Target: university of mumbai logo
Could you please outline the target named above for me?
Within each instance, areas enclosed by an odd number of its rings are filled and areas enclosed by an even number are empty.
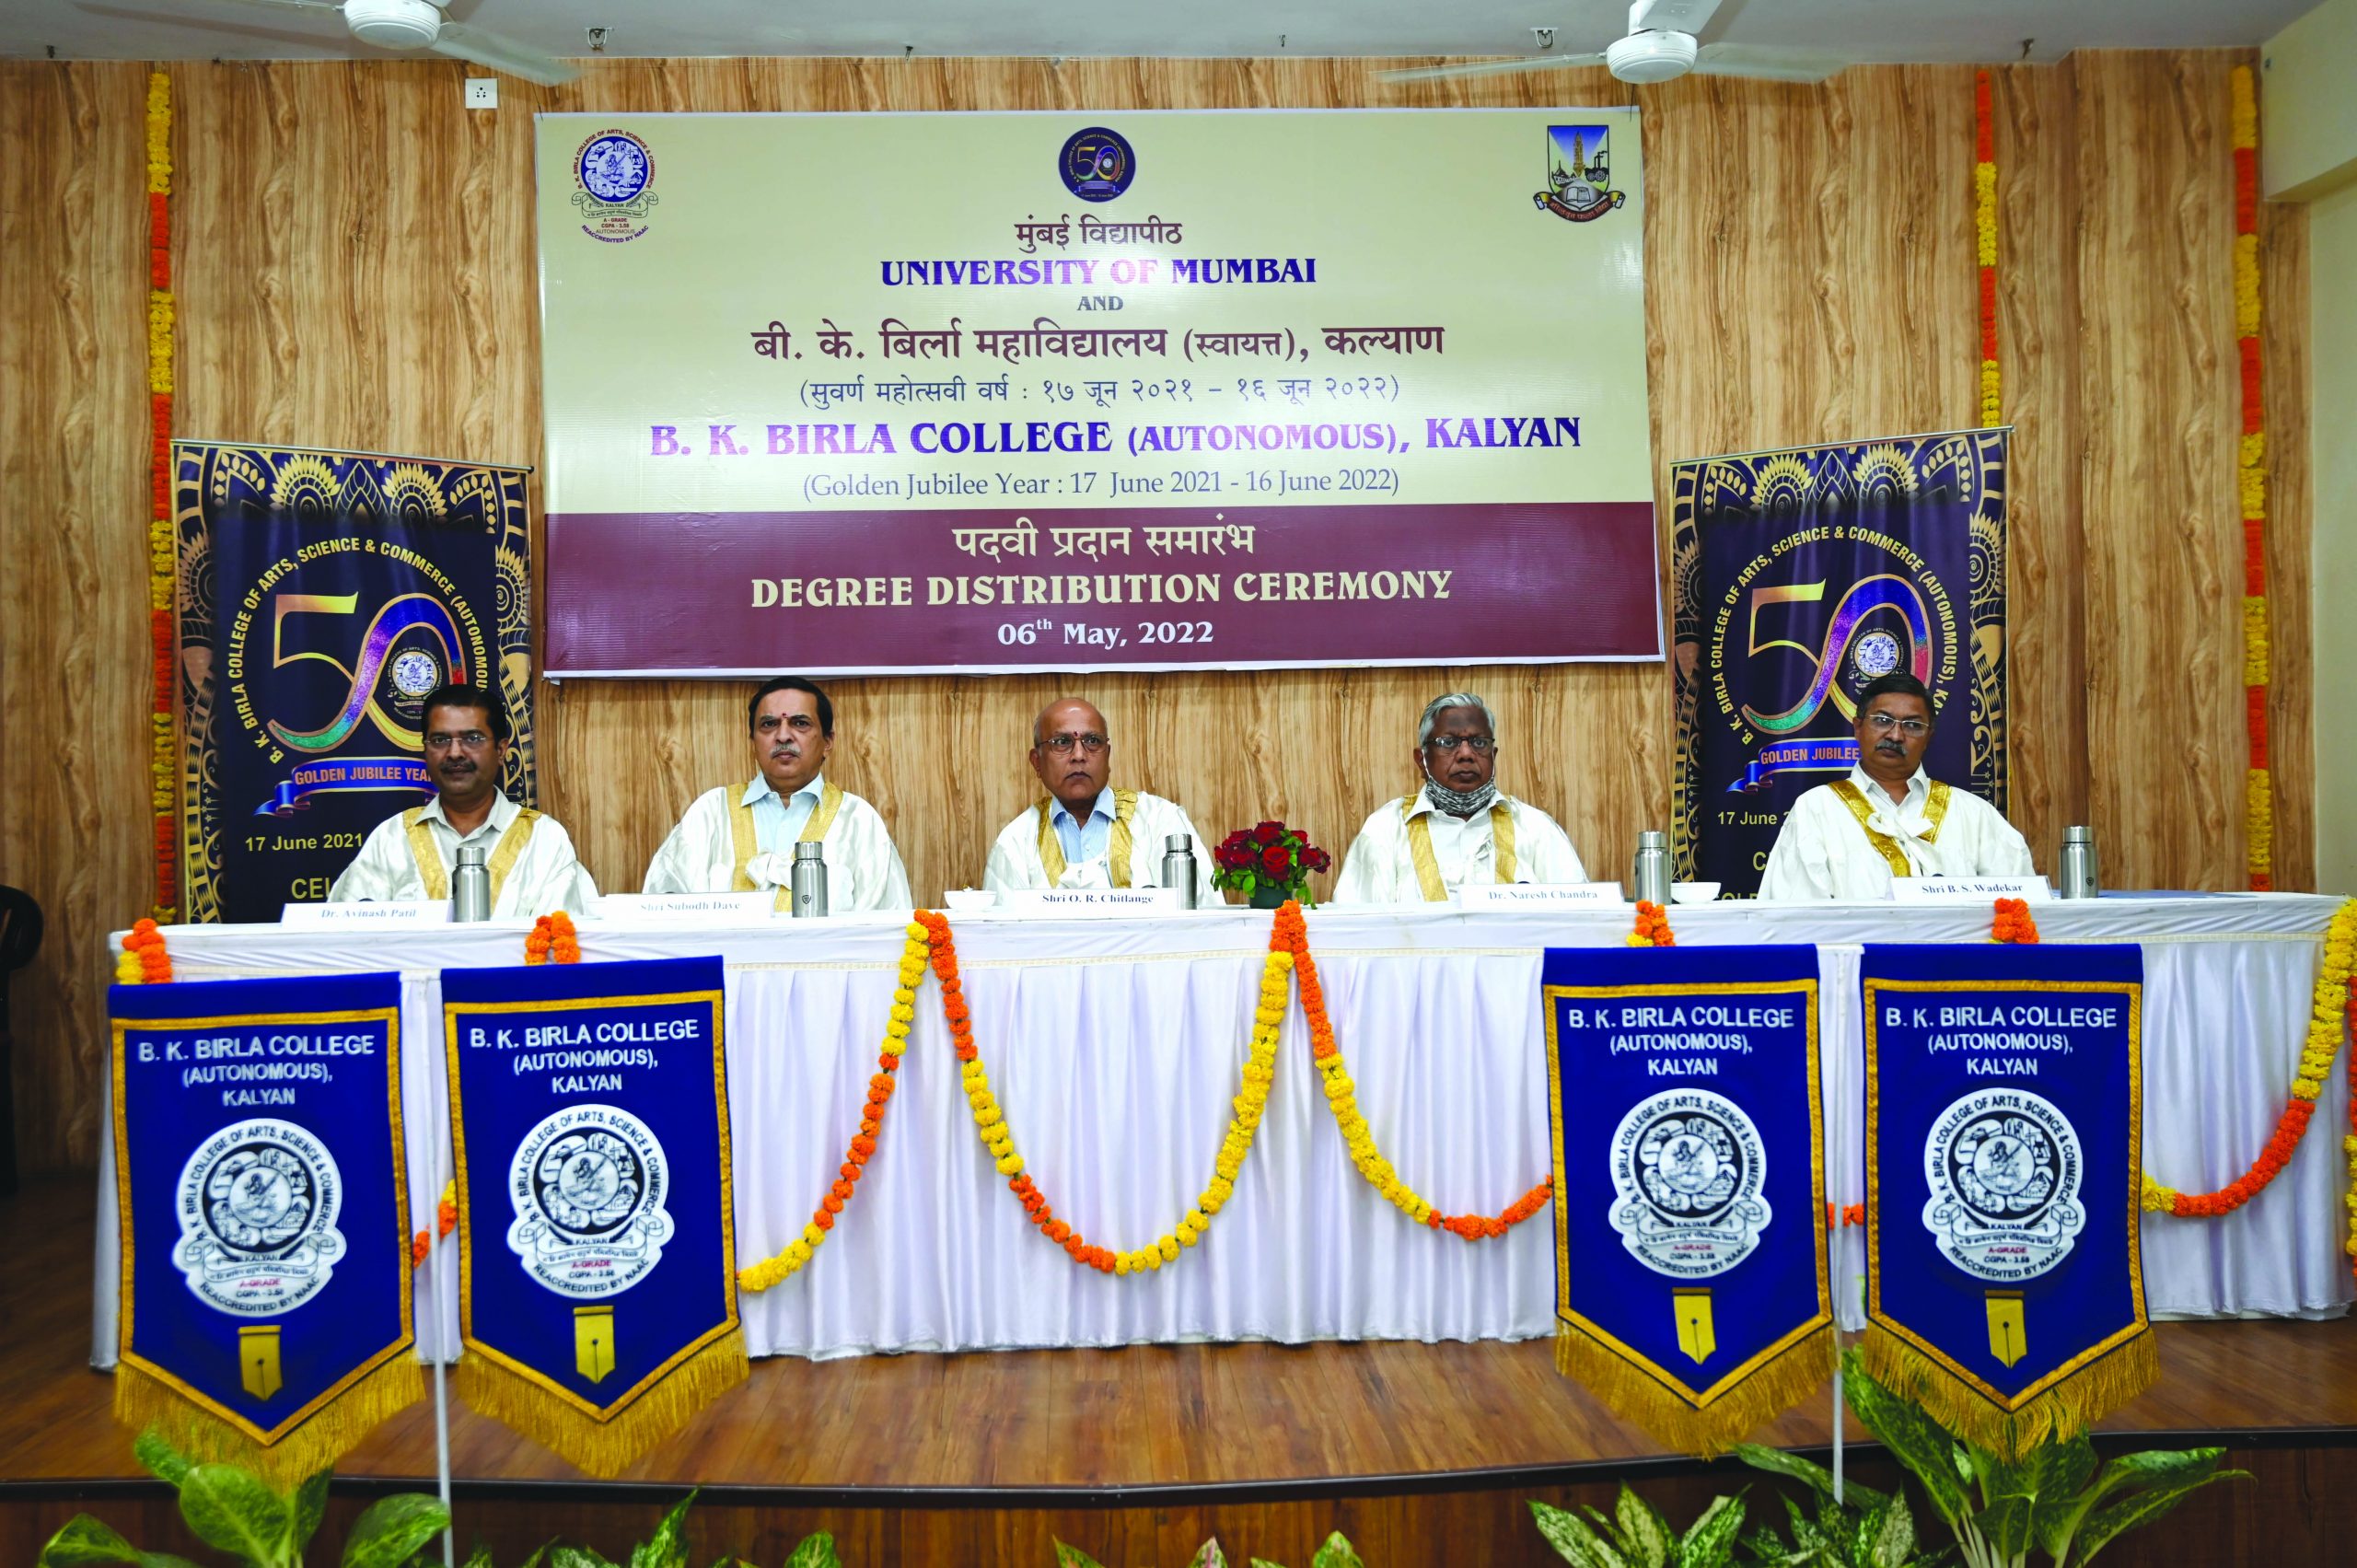
[[[1068,190],[1079,199],[1094,203],[1109,202],[1123,193],[1131,184],[1136,169],[1135,155],[1129,142],[1117,132],[1102,127],[1090,127],[1075,133],[1063,144],[1059,159],[1059,172]]]
[[[1886,631],[1877,630],[1862,636],[1853,646],[1852,660],[1860,675],[1869,681],[1891,673],[1898,668],[1902,656],[1899,643],[1896,636]]]
[[[594,238],[611,243],[628,242],[646,232],[645,214],[660,200],[651,190],[655,173],[654,159],[645,141],[631,132],[609,128],[593,134],[579,145],[573,162],[576,185],[572,203],[586,220],[582,229]]]
[[[1747,1112],[1727,1098],[1702,1089],[1673,1089],[1652,1096],[1630,1109],[1616,1131],[1607,1151],[1616,1196],[1608,1219],[1631,1253],[1655,1272],[1683,1279],[1705,1279],[1724,1272],[1751,1254],[1773,1214],[1763,1194],[1766,1168],[1763,1141]]]
[[[1623,206],[1627,193],[1611,188],[1608,127],[1600,123],[1551,125],[1547,129],[1548,188],[1533,194],[1534,206],[1570,222],[1586,223]]]
[[[251,1119],[223,1128],[199,1146],[183,1167],[178,1189],[181,1238],[172,1256],[192,1293],[217,1310],[238,1317],[273,1317],[294,1310],[324,1289],[346,1245],[336,1226],[342,1198],[340,1173],[330,1151],[303,1127],[276,1119]]]
[[[668,1187],[668,1161],[652,1130],[627,1110],[601,1104],[570,1106],[543,1119],[521,1140],[511,1160],[508,1186],[515,1213],[506,1241],[529,1273],[548,1289],[568,1298],[598,1299],[622,1293],[654,1270],[675,1228],[663,1205]]]
[[[1924,1146],[1924,1165],[1929,1192],[1922,1216],[1942,1253],[1959,1268],[1981,1280],[2002,1283],[2031,1280],[2051,1270],[2069,1253],[2085,1220],[2077,1201],[2083,1172],[2082,1144],[2061,1109],[2034,1092],[1990,1086],[1955,1100],[1935,1121]]]
[[[391,662],[390,678],[395,689],[403,696],[413,700],[422,699],[433,691],[441,679],[441,668],[430,654],[421,649],[412,648],[399,654]]]

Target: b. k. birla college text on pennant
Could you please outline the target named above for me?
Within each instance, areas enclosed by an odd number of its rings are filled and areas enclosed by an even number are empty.
[[[1719,1451],[1824,1385],[1834,1350],[1826,1246],[1816,948],[1805,947],[1549,950],[1543,970],[1555,1190],[1558,1365],[1619,1414],[1678,1449],[1704,1454]]]
[[[329,1468],[378,1423],[423,1396],[423,1375],[412,1354],[412,1269],[400,1102],[399,976],[388,973],[111,987],[112,1130],[122,1245],[115,1413],[129,1427],[155,1427],[192,1455],[242,1463],[285,1485]]]
[[[710,958],[444,971],[443,986],[459,1221],[462,1359],[458,1386],[468,1402],[596,1475],[614,1474],[749,1374],[737,1302],[728,1114],[722,1033],[724,979],[721,959]]]
[[[1861,972],[1865,1051],[1869,1291],[1865,1356],[1877,1376],[1916,1395],[1945,1425],[2011,1458],[2052,1433],[2066,1436],[2152,1386],[2158,1358],[2146,1311],[2140,1247],[2142,957],[2136,946],[1866,947]]]

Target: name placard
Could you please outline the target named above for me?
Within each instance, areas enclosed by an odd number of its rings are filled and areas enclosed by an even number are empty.
[[[643,894],[607,894],[598,900],[598,916],[604,920],[641,920],[696,923],[737,923],[766,922],[775,912],[774,889],[756,889],[711,893]]]
[[[1892,900],[1903,903],[1986,902],[2002,897],[2031,901],[2050,901],[2052,895],[2049,880],[2041,876],[2023,877],[1892,877]]]
[[[1459,907],[1469,911],[1510,907],[1573,905],[1619,906],[1626,902],[1620,885],[1610,881],[1571,884],[1465,884],[1458,892]]]
[[[1001,892],[998,906],[1001,912],[1034,917],[1087,917],[1116,913],[1149,913],[1176,912],[1179,907],[1177,889],[1011,889]]]
[[[433,926],[450,923],[451,912],[450,900],[372,902],[314,903],[287,903],[283,907],[281,925],[307,927],[336,926],[389,927]]]

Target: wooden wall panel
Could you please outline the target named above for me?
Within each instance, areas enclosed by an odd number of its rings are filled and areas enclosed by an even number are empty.
[[[454,62],[176,64],[181,433],[506,461],[540,460],[530,117],[537,110],[813,110],[1639,104],[1646,110],[1648,355],[1656,468],[1713,452],[1968,425],[1977,415],[1969,68],[1859,68],[1818,87],[1696,77],[1639,94],[1594,69],[1387,88],[1357,61],[602,61],[561,90],[504,81],[497,112],[463,110]],[[2128,55],[1999,72],[2008,411],[2023,430],[2013,471],[2016,819],[2046,854],[2067,819],[2096,822],[2117,881],[2229,886],[2242,856],[2229,210],[2223,202],[2226,55]],[[22,724],[70,691],[105,714],[62,784],[41,748],[5,748],[15,810],[0,826],[0,876],[34,889],[60,929],[21,1008],[29,1164],[85,1163],[92,1156],[102,932],[143,905],[141,803],[145,668],[136,550],[142,503],[137,66],[0,66],[9,145],[6,343],[36,395],[6,404],[8,623],[0,633],[6,723]],[[1185,801],[1210,834],[1276,813],[1341,852],[1364,813],[1408,784],[1411,726],[1426,697],[1455,685],[1485,691],[1501,711],[1504,783],[1562,818],[1594,871],[1617,875],[1639,828],[1666,825],[1671,713],[1659,666],[844,680],[837,775],[892,820],[921,897],[977,879],[989,838],[1035,788],[1021,758],[1031,713],[1062,690],[1090,694],[1111,718],[1125,778]],[[539,716],[546,796],[603,886],[629,889],[684,802],[747,767],[737,686],[661,681],[543,686]],[[2279,776],[2296,796],[2305,672],[2305,488],[2289,473],[2278,484]],[[2303,417],[2297,319],[2277,301],[2270,424],[2281,433]],[[2305,266],[2303,233],[2272,219],[2270,282],[2288,296]],[[2306,816],[2287,797],[2282,827],[2287,886],[2305,849]],[[57,437],[76,408],[92,439]]]

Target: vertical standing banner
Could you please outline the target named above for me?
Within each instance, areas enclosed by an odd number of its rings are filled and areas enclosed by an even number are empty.
[[[2158,1356],[2146,1315],[2140,1249],[2142,950],[2135,947],[1866,947],[1863,959],[1870,1302],[1864,1351],[1878,1376],[1916,1392],[1943,1423],[2010,1458],[2051,1432],[2066,1435],[2151,1386]]]
[[[1620,1415],[1683,1451],[1715,1453],[1819,1388],[1830,1369],[1834,1338],[1826,1249],[1816,948],[1805,947],[1549,950],[1543,970],[1556,1203],[1558,1365]]]
[[[461,1392],[467,1401],[594,1474],[614,1474],[748,1374],[735,1279],[729,1127],[722,1036],[723,966],[714,958],[444,971],[443,981],[460,1244]]]
[[[446,679],[500,691],[517,729],[501,787],[522,805],[534,804],[526,470],[469,463],[183,440],[174,444],[182,760],[181,832],[188,918],[194,922],[276,920],[284,903],[319,900],[380,819],[433,797],[423,760],[422,700]]]
[[[157,1426],[200,1455],[236,1460],[288,1483],[321,1470],[424,1391],[412,1348],[410,1242],[400,1105],[399,977],[386,974],[112,987],[112,1108],[122,1246],[115,1413],[127,1426]]]
[[[1930,687],[1939,721],[1924,763],[1933,777],[1966,787],[2003,810],[2006,787],[2006,427],[1706,459],[1675,464],[1672,513],[1673,638],[1678,744],[1674,766],[1673,820],[1677,876],[1719,882],[1730,896],[1753,895],[1784,817],[1802,791],[1845,776],[1855,763],[1856,692],[1880,675],[1909,672]]]

